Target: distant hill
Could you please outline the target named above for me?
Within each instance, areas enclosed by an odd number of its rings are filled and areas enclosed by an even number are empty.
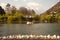
[[[45,23],[44,22],[46,21],[48,23],[60,23],[60,2],[58,2],[58,3],[53,6],[53,7],[49,9],[45,12],[41,14],[40,13],[41,18],[41,22]]]
[[[51,8],[49,9],[44,13],[42,14],[46,14],[47,12],[47,14],[52,13],[60,13],[60,2],[59,2]]]

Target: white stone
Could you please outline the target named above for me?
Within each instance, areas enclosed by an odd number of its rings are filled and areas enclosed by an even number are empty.
[[[47,38],[50,39],[52,37],[49,35],[47,35]]]

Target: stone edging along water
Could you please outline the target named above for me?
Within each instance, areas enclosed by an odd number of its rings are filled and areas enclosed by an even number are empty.
[[[0,39],[39,39],[37,38],[42,39],[60,39],[60,36],[58,35],[59,36],[55,35],[50,36],[52,35],[8,35],[10,36],[6,36],[0,37]]]

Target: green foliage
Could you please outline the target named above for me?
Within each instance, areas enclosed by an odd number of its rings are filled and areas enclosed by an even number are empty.
[[[16,22],[21,21],[21,16],[23,16],[23,14],[16,12],[14,15],[8,16],[8,23],[9,23],[13,22],[18,21]]]
[[[58,16],[58,19],[60,19],[60,16]]]
[[[36,15],[34,18],[35,21],[40,21],[40,19],[39,15]]]
[[[22,13],[17,12],[14,15],[10,15],[9,13],[7,13],[5,15],[2,15],[2,16],[0,15],[0,22],[1,20],[4,21],[4,22],[7,21],[8,23],[15,23],[15,22],[19,22],[19,21],[27,21],[26,15],[22,14]],[[43,20],[47,20],[48,23],[50,23],[54,21],[54,22],[57,21],[57,22],[60,21],[60,14],[58,13],[55,14],[55,16],[53,16],[53,14],[45,14],[45,15],[32,15],[33,17],[32,17],[32,21],[38,21],[38,22],[43,22]],[[57,19],[56,21],[55,19]],[[52,18],[55,18],[55,19]],[[27,15],[28,16],[28,15]],[[55,21],[54,20],[55,20]]]
[[[46,19],[49,21],[51,19],[51,15],[46,15]]]

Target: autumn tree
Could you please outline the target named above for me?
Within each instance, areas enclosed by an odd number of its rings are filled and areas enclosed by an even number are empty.
[[[28,15],[35,15],[35,11],[32,9],[31,11],[29,8],[28,13]]]
[[[22,6],[19,10],[20,13],[27,14],[27,8],[23,7]]]

